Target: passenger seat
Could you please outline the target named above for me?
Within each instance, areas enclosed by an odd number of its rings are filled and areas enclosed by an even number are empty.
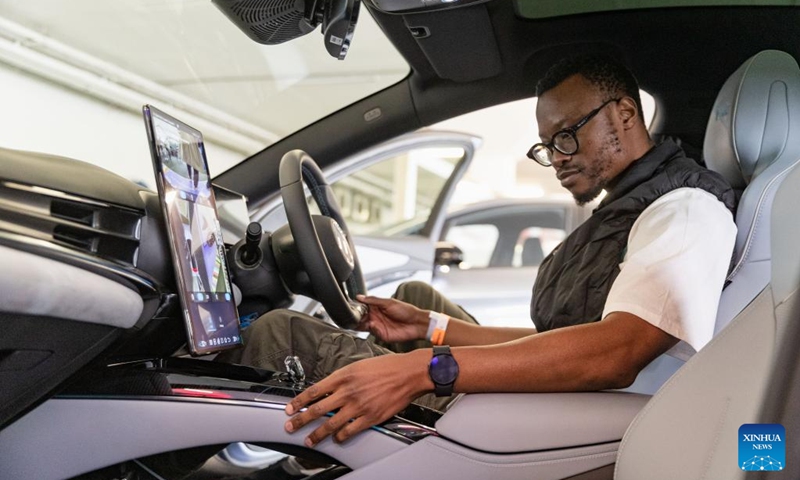
[[[682,367],[654,396],[628,428],[619,451],[615,475],[616,479],[744,478],[745,473],[738,464],[738,429],[742,424],[756,423],[771,372],[782,367],[773,363],[782,332],[790,320],[797,321],[800,292],[800,223],[797,218],[797,207],[800,203],[800,153],[800,70],[796,61],[786,53],[770,50],[760,53],[747,60],[725,83],[716,101],[708,124],[704,152],[708,167],[721,173],[736,187],[744,189],[736,217],[738,233],[735,249],[735,263],[722,296],[714,339]]]
[[[770,216],[775,195],[791,169],[795,167],[800,159],[800,129],[796,122],[800,104],[797,63],[789,54],[775,50],[766,50],[748,59],[723,85],[711,112],[705,136],[703,153],[707,167],[723,175],[741,195],[735,220],[738,231],[734,251],[733,266],[722,294],[715,324],[714,337],[769,284],[771,255],[770,242]],[[683,361],[663,354],[642,371],[634,384],[625,391],[652,394],[683,365]]]

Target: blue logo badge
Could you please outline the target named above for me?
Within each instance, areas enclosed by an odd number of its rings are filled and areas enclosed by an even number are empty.
[[[745,424],[740,427],[738,434],[739,438],[738,460],[740,469],[747,471],[778,471],[783,470],[786,464],[785,453],[785,428],[779,424]]]

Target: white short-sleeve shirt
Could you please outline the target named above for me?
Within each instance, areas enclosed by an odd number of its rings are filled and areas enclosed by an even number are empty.
[[[729,268],[736,235],[736,228],[731,212],[713,195],[698,188],[680,188],[662,196],[645,209],[635,222],[629,234],[627,249],[617,277],[606,300],[602,318],[615,311],[622,311],[636,315],[680,340],[669,353],[676,357],[686,359],[710,341],[713,335],[719,299]]]

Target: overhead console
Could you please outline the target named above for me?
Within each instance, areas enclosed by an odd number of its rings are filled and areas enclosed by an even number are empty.
[[[437,11],[423,10],[417,13],[404,14],[403,19],[409,31],[427,58],[437,75],[442,78],[459,82],[468,82],[493,77],[501,73],[502,65],[499,49],[496,42],[491,21],[485,5],[466,5],[462,8],[442,14]]]
[[[438,77],[458,82],[468,82],[496,76],[501,73],[503,67],[492,24],[486,5],[486,0],[365,0],[370,7],[382,13],[401,16],[408,31],[420,48]]]
[[[415,40],[438,76],[443,79],[459,82],[467,82],[496,76],[502,72],[502,62],[486,5],[489,0],[365,0],[367,6],[382,13],[402,15],[408,31]],[[213,0],[213,2],[228,19],[253,41],[267,45],[280,44],[311,33],[320,25],[324,38],[323,44],[330,55],[344,61],[355,32],[361,0],[276,0],[268,2],[245,0]],[[438,13],[443,10],[447,10],[446,16]]]
[[[394,13],[398,14],[426,12],[441,10],[451,9],[488,2],[490,0],[365,0],[379,10],[386,13]]]

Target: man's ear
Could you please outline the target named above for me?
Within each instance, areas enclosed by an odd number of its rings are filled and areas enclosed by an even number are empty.
[[[617,112],[622,122],[624,130],[627,130],[634,127],[641,120],[639,116],[637,103],[631,97],[625,96],[619,100]]]

